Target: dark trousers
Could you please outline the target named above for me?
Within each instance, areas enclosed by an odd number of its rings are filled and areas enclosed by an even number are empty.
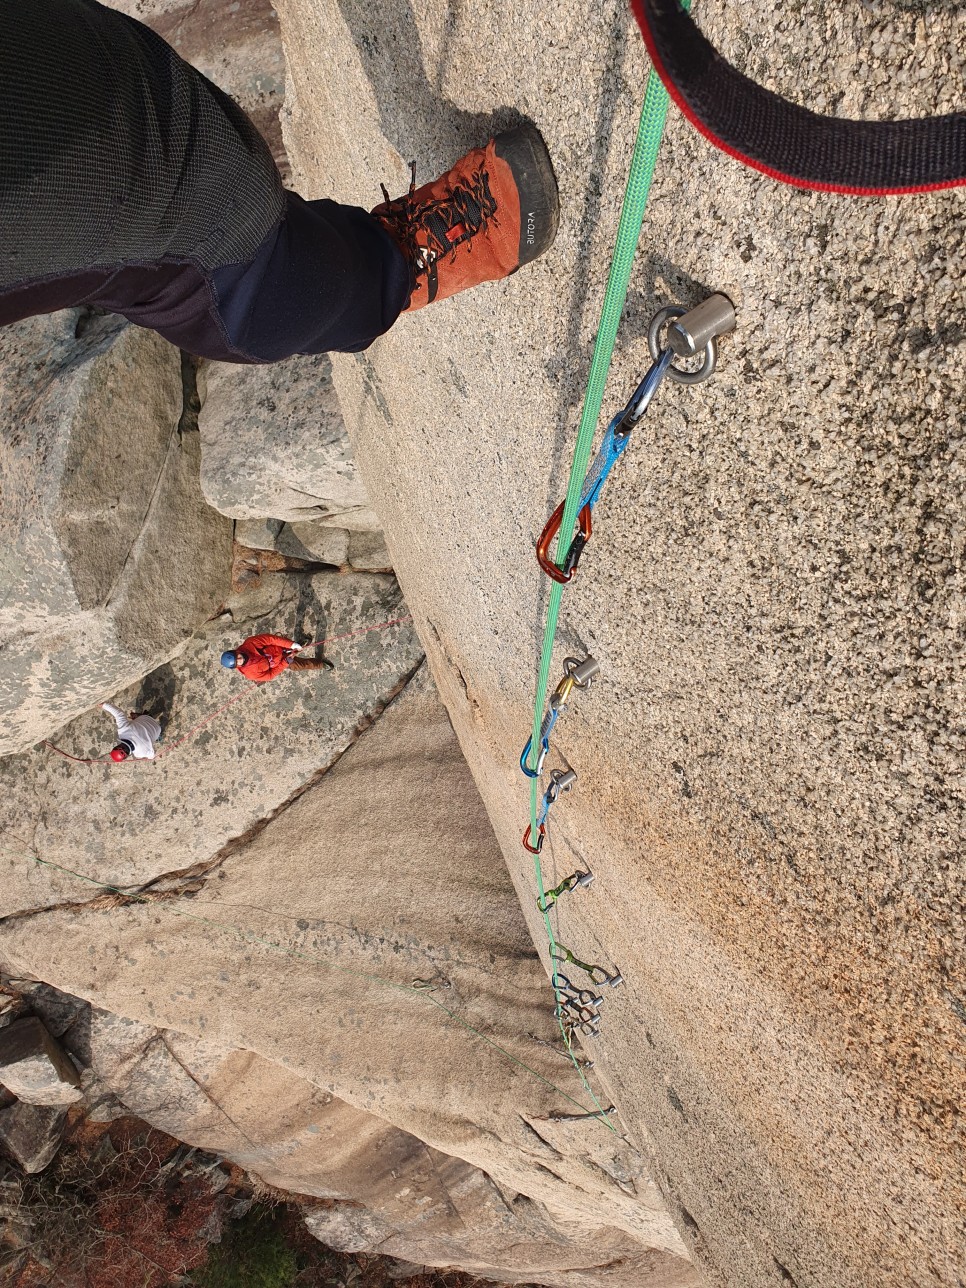
[[[199,356],[244,363],[276,361],[295,353],[362,350],[391,326],[409,297],[408,263],[378,222],[363,210],[326,200],[309,202],[284,190],[267,147],[242,111],[147,27],[91,0],[0,0],[0,324],[83,303],[120,314]]]

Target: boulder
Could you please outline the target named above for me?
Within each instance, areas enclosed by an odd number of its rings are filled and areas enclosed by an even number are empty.
[[[349,531],[318,520],[288,523],[277,520],[241,520],[235,526],[235,541],[249,549],[274,551],[288,558],[350,567],[358,571],[389,572],[392,568],[392,561],[382,532],[378,530]]]
[[[319,561],[340,566],[348,563],[350,535],[345,529],[327,526],[317,522],[305,521],[291,524],[287,523],[282,526],[274,547],[280,554],[308,561]]]
[[[347,439],[341,410],[332,386],[329,356],[299,356],[270,365],[243,367],[222,363],[206,364],[199,385],[203,401],[199,417],[202,448],[202,486],[209,503],[224,514],[241,520],[271,518],[298,522],[323,518],[330,526],[366,530],[380,528],[357,471]]]
[[[555,731],[549,766],[572,765],[580,782],[554,809],[548,830],[558,876],[589,865],[596,884],[561,901],[559,935],[581,958],[619,966],[627,983],[610,996],[595,1053],[632,1139],[649,1144],[679,1229],[712,1283],[733,1287],[943,1288],[961,1278],[966,1159],[958,1109],[966,1092],[962,899],[964,659],[961,637],[966,495],[966,393],[960,284],[966,276],[963,193],[948,190],[872,202],[780,186],[712,147],[672,105],[601,419],[617,413],[650,366],[645,330],[656,309],[723,290],[738,304],[738,332],[723,342],[716,377],[695,389],[663,385],[594,511],[594,537],[565,596],[551,685],[568,653],[592,652],[603,668],[593,691],[574,697]],[[423,181],[515,117],[531,117],[549,144],[564,204],[553,250],[512,277],[404,316],[363,355],[333,355],[333,375],[354,450],[439,687],[546,961],[533,860],[519,845],[528,806],[517,762],[533,722],[535,660],[548,588],[533,559],[533,542],[563,495],[649,62],[627,5],[585,0],[510,14],[505,7],[349,0],[278,0],[289,70],[284,126],[297,188],[371,206],[375,178],[402,193],[414,157]],[[964,53],[955,6],[828,7],[817,24],[775,7],[708,6],[698,20],[731,61],[794,101],[849,117],[914,117],[958,110]]]
[[[0,334],[0,417],[9,428],[0,445],[0,643],[5,661],[0,672],[0,706],[6,714],[0,736],[0,753],[19,751],[174,656],[228,592],[232,525],[205,504],[198,485],[198,435],[179,436],[182,384],[179,352],[155,334],[113,318],[85,319],[82,311],[71,310],[5,327]]]
[[[21,1008],[26,1008],[41,1020],[46,1031],[54,1038],[63,1039],[85,1018],[90,1009],[89,1003],[53,988],[37,980],[18,979],[14,980],[0,974],[3,986],[9,989]],[[75,1054],[68,1042],[63,1042],[69,1052]]]
[[[280,533],[283,527],[283,521],[274,519],[252,519],[236,521],[234,530],[235,542],[249,549],[274,551]]]
[[[380,532],[355,532],[350,535],[348,545],[348,561],[351,567],[360,571],[384,572],[392,568],[392,558],[387,548],[384,534]]]
[[[67,1106],[82,1098],[79,1075],[67,1054],[37,1017],[26,1017],[0,1031],[0,1082],[23,1103],[40,1106]]]
[[[25,1172],[32,1174],[42,1171],[52,1160],[60,1147],[67,1110],[53,1106],[38,1106],[19,1102],[0,1110],[0,1149]]]
[[[0,842],[3,876],[0,908],[4,914],[70,900],[83,901],[104,893],[91,879],[119,888],[137,888],[166,874],[213,863],[225,845],[276,812],[345,752],[420,664],[422,652],[393,578],[360,574],[270,575],[259,590],[230,598],[225,613],[198,633],[178,658],[112,698],[122,709],[155,712],[165,728],[157,760],[116,764],[105,758],[116,734],[112,718],[96,708],[63,730],[56,745],[75,757],[96,759],[94,764],[78,764],[45,747],[0,760],[3,814],[10,831]],[[315,672],[290,672],[259,686],[218,665],[221,652],[265,630],[305,640],[333,637],[324,649],[334,669]]]

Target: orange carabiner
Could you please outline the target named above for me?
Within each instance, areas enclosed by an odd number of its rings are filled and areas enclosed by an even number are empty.
[[[583,550],[592,535],[591,505],[585,505],[580,511],[578,517],[578,531],[569,547],[562,567],[553,562],[549,554],[549,547],[559,530],[565,504],[563,501],[551,515],[536,544],[536,553],[538,562],[542,570],[551,578],[561,584],[566,584],[572,579]]]
[[[541,853],[546,833],[545,825],[540,824],[538,828],[538,835],[536,847],[530,843],[532,832],[532,825],[528,824],[527,828],[523,836],[523,846],[531,854],[538,855]]]

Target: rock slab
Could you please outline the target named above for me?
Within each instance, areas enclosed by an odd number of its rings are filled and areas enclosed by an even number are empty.
[[[616,414],[648,369],[647,324],[658,308],[726,291],[739,313],[712,381],[690,390],[666,383],[637,429],[594,514],[594,537],[566,594],[551,684],[569,653],[593,652],[603,672],[558,723],[549,767],[572,765],[580,782],[551,815],[547,878],[590,866],[595,885],[559,904],[559,936],[585,960],[619,965],[627,985],[608,997],[593,1057],[632,1137],[648,1149],[680,1230],[711,1283],[729,1288],[945,1288],[963,1279],[966,1057],[963,853],[966,662],[962,634],[966,530],[966,333],[961,322],[966,220],[962,190],[872,201],[782,187],[713,148],[671,107],[601,419]],[[534,676],[547,588],[533,557],[534,540],[562,496],[649,66],[627,4],[586,0],[555,8],[334,0],[279,0],[290,78],[284,124],[298,188],[371,206],[376,180],[404,192],[410,159],[428,179],[510,120],[530,117],[548,142],[563,199],[560,233],[550,253],[518,274],[403,317],[364,354],[333,356],[333,375],[361,469],[433,669],[546,961],[533,862],[519,844],[528,808],[517,761],[533,722]],[[705,7],[697,19],[726,57],[776,92],[835,115],[919,117],[961,109],[966,27],[962,5]]]
[[[604,1260],[648,1265],[650,1277],[616,1283],[695,1285],[697,1280],[642,1157],[597,1121],[557,1122],[561,1110],[581,1111],[590,1101],[561,1044],[545,982],[478,798],[433,687],[419,674],[319,779],[193,879],[155,880],[150,901],[111,906],[103,901],[7,919],[0,925],[0,953],[19,974],[37,974],[125,1020],[91,1022],[92,1065],[109,1091],[177,1135],[205,1127],[207,1149],[230,1147],[232,1156],[272,1182],[326,1199],[353,1200],[392,1226],[397,1255],[434,1264],[483,1265],[555,1285],[572,1272],[596,1273]],[[280,1075],[269,1078],[265,1062],[308,1084],[285,1127]]]

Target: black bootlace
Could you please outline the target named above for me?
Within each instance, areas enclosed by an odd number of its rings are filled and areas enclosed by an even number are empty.
[[[488,174],[482,167],[466,180],[457,184],[445,198],[428,202],[414,202],[415,184],[415,162],[412,162],[410,190],[400,198],[391,200],[385,185],[381,185],[385,203],[380,215],[396,237],[405,247],[416,272],[426,272],[436,260],[451,253],[454,259],[458,247],[467,242],[491,223],[498,227],[497,204],[490,191]],[[457,227],[463,229],[454,237],[450,235]]]

